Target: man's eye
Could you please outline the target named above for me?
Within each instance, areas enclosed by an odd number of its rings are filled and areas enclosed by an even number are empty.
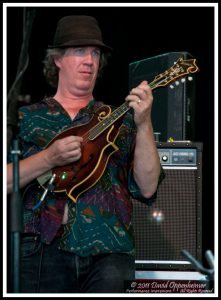
[[[100,49],[95,49],[91,51],[85,48],[81,47],[76,47],[78,48],[74,48],[74,53],[77,55],[87,55],[89,54],[94,57],[98,57],[99,59],[100,55]]]
[[[84,54],[85,53],[85,49],[83,48],[75,48],[75,52],[79,54]]]
[[[99,58],[100,54],[100,50],[94,50],[93,52],[93,56],[98,56]]]

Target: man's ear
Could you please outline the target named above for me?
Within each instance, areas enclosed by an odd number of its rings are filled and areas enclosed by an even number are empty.
[[[61,58],[60,56],[55,56],[54,58],[54,62],[57,67],[60,68],[60,64]]]

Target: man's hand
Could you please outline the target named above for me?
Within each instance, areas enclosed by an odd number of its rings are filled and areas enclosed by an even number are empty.
[[[62,166],[76,161],[80,159],[82,153],[81,150],[81,144],[83,140],[83,138],[78,136],[69,136],[55,141],[54,143],[44,150],[45,152],[45,159],[47,164],[52,168],[56,166]]]
[[[134,119],[137,126],[138,127],[140,127],[148,125],[151,121],[151,112],[153,100],[152,90],[149,85],[147,81],[143,81],[136,87],[131,90],[129,95],[127,96],[125,100],[128,101],[130,108],[131,106],[134,110]]]

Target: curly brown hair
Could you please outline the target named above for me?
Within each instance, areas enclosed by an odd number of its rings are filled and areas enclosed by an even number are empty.
[[[58,73],[59,69],[56,65],[54,61],[55,56],[56,57],[62,57],[65,53],[67,49],[68,48],[55,48],[51,49],[47,49],[46,52],[45,58],[43,62],[44,66],[43,71],[45,77],[48,84],[54,88],[57,88],[58,84]],[[105,66],[107,65],[107,61],[110,55],[110,53],[105,53],[101,52],[100,67],[99,65],[98,75],[98,79],[101,75],[104,67]]]

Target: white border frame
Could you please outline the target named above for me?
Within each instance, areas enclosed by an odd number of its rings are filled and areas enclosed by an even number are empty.
[[[6,228],[7,220],[7,207],[6,202],[7,188],[5,164],[6,164],[7,160],[6,150],[4,146],[7,145],[7,84],[6,72],[7,52],[6,45],[7,37],[6,26],[7,20],[6,11],[7,7],[51,7],[49,6],[58,7],[80,7],[84,6],[91,7],[106,7],[110,6],[115,7],[172,7],[180,6],[197,7],[215,7],[215,58],[215,81],[214,85],[215,93],[214,123],[215,127],[214,137],[215,143],[214,155],[215,163],[215,175],[214,173],[215,180],[214,184],[215,198],[214,219],[215,217],[215,253],[218,253],[218,174],[218,113],[218,44],[218,2],[216,3],[3,3],[3,274],[3,296],[12,297],[33,297],[33,294],[7,294],[7,279],[5,274],[7,274],[7,255],[6,242],[7,238],[6,234],[7,230]],[[104,294],[97,294],[93,295],[89,294],[38,294],[42,297],[62,297],[71,297],[75,296],[80,297],[104,297]],[[218,297],[218,272],[215,272],[215,276],[214,287],[216,292],[213,294],[209,294],[210,297]],[[185,297],[189,295],[186,294],[151,294],[151,297],[167,296],[172,297]],[[120,297],[145,297],[148,295],[137,294],[133,295],[129,294],[119,294]],[[202,298],[209,296],[206,294],[190,294],[189,296]],[[218,270],[218,254],[215,258],[215,270]],[[111,297],[116,296],[116,294],[105,294],[105,297]]]

